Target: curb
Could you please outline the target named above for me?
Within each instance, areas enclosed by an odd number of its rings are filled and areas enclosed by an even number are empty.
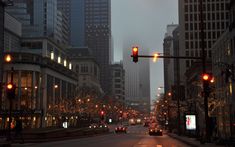
[[[193,147],[201,147],[190,142],[186,141],[185,140],[175,136],[168,133],[167,132],[168,137],[169,135],[170,137],[180,141],[184,143]]]
[[[47,142],[60,141],[61,139],[66,140],[75,139],[84,138],[98,136],[109,134],[111,132],[100,132],[102,133],[89,134],[83,135],[71,136],[67,135],[69,136],[59,137],[48,138],[28,139],[29,140],[25,139],[24,142],[25,143],[34,143]],[[20,139],[15,142],[12,142],[12,144],[16,144],[21,143],[21,140]]]

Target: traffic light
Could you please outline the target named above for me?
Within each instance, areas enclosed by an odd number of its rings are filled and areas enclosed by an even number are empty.
[[[138,62],[138,47],[132,47],[132,52],[133,62],[136,62],[134,63]]]
[[[210,84],[213,83],[214,83],[214,79],[213,75],[208,73],[204,73],[202,76],[202,79],[204,83],[204,93],[208,98],[211,92],[211,89]]]
[[[204,73],[202,76],[203,81],[206,82],[210,83],[214,83],[214,78],[212,74]]]
[[[10,83],[8,83],[6,87],[6,92],[7,98],[12,99],[16,98],[15,97],[15,88],[16,88],[14,84]]]
[[[105,111],[104,113],[103,109],[100,113],[101,120],[104,120]]]

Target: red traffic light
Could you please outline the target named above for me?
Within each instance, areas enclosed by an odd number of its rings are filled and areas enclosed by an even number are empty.
[[[215,79],[214,78],[212,75],[213,74],[204,73],[202,76],[203,81],[207,81],[213,83],[214,83]]]
[[[104,115],[104,111],[101,111],[100,114],[103,115]]]
[[[206,73],[205,74],[204,73],[202,77],[204,81],[208,81],[210,77],[210,75]]]
[[[138,62],[138,47],[132,47],[132,52],[133,62],[136,62],[134,63]]]

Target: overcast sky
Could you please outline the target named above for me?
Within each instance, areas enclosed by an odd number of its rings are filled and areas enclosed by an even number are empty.
[[[114,60],[118,61],[122,60],[122,47],[123,38],[126,38],[126,36],[136,38],[145,44],[141,45],[142,46],[148,47],[150,52],[158,52],[163,53],[163,43],[164,35],[166,32],[166,26],[173,23],[178,25],[178,0],[112,0],[112,32],[114,44]],[[154,99],[157,92],[157,88],[164,85],[163,77],[163,63],[161,58],[157,63],[151,63],[151,98]]]

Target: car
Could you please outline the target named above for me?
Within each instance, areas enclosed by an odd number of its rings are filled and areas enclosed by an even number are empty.
[[[115,133],[127,133],[127,127],[122,125],[120,125],[115,128]]]
[[[149,135],[152,136],[152,135],[161,136],[163,135],[163,130],[158,127],[149,127]]]
[[[102,123],[98,125],[99,129],[102,129],[104,131],[109,131],[109,128],[107,124]]]
[[[89,127],[91,129],[95,129],[99,127],[99,125],[97,124],[90,124]]]
[[[108,128],[108,125],[104,124],[99,124],[99,127],[102,128]]]

